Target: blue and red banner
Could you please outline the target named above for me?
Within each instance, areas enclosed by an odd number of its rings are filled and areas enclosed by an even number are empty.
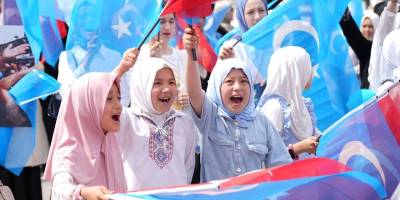
[[[349,196],[355,199],[382,199],[387,197],[384,187],[379,181],[367,174],[359,172],[349,171],[350,169],[334,160],[323,158],[312,158],[305,160],[297,161],[290,164],[263,170],[255,171],[229,179],[197,185],[191,185],[133,192],[127,193],[122,193],[111,195],[109,199],[325,199],[348,199]]]
[[[109,199],[144,199],[151,200],[160,199],[169,200],[190,199],[194,200],[199,199],[216,199],[220,200],[229,199],[250,199],[254,200],[277,199],[283,200],[290,199],[304,199],[313,200],[322,199],[326,200],[343,199],[361,199],[366,200],[371,199],[383,199],[387,196],[384,189],[379,181],[365,173],[357,172],[347,172],[323,176],[317,176],[302,178],[281,181],[265,182],[254,184],[244,185],[240,185],[224,189],[211,189],[192,191],[168,192],[148,194],[133,193],[117,194],[111,195]]]
[[[400,179],[400,130],[399,126],[400,112],[399,106],[400,94],[400,84],[396,83],[394,87],[389,92],[375,100],[366,103],[345,116],[326,131],[324,136],[320,140],[317,150],[317,156],[332,158],[350,167],[355,171],[360,171],[368,174],[374,177],[381,182],[384,186],[388,195],[392,194],[399,183]]]

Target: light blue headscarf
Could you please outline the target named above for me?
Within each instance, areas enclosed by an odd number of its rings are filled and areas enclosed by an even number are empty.
[[[244,13],[245,6],[248,0],[236,0],[236,7],[237,5],[236,16],[238,23],[239,21],[239,26],[243,34],[245,32],[249,29],[245,20]],[[264,3],[266,10],[268,10],[268,4],[266,0],[260,0]]]
[[[253,79],[251,75],[250,71],[247,65],[237,58],[228,58],[230,59],[220,60],[219,59],[210,76],[206,93],[207,97],[212,101],[218,106],[218,114],[229,117],[238,121],[240,127],[248,127],[250,122],[254,120],[256,114],[254,100],[254,96]],[[248,105],[245,108],[240,114],[236,114],[232,113],[223,105],[220,88],[224,80],[232,69],[241,69],[247,77],[249,81],[250,85],[250,96]]]

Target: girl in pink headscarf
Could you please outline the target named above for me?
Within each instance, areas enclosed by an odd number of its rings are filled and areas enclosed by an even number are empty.
[[[138,49],[129,49],[125,53],[121,62],[113,73],[89,73],[83,76],[76,81],[69,92],[63,100],[61,105],[45,172],[44,179],[52,181],[52,199],[106,199],[105,194],[110,192],[107,190],[118,191],[126,191],[126,182],[124,178],[122,163],[119,148],[117,144],[116,136],[113,132],[119,131],[120,125],[120,118],[122,107],[120,102],[119,79],[136,61],[138,53]]]

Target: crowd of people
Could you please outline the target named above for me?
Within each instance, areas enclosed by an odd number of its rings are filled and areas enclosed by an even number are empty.
[[[318,128],[311,99],[303,97],[303,92],[312,86],[313,72],[310,55],[304,48],[293,46],[282,47],[273,53],[270,60],[266,60],[265,51],[257,49],[242,42],[235,36],[225,42],[219,51],[217,62],[210,75],[194,57],[192,51],[200,52],[198,30],[191,28],[184,28],[182,39],[183,49],[172,46],[170,40],[177,36],[177,19],[175,13],[161,16],[159,33],[140,49],[134,48],[126,50],[119,63],[101,61],[103,57],[89,58],[101,60],[92,63],[93,70],[85,70],[88,59],[80,54],[96,38],[87,38],[87,46],[77,46],[60,54],[58,79],[62,85],[62,99],[44,171],[43,179],[52,183],[51,199],[106,199],[105,195],[111,192],[120,192],[212,181],[236,176],[255,170],[272,167],[315,156],[321,132]],[[349,53],[359,74],[360,88],[379,93],[382,83],[398,81],[400,74],[400,35],[398,14],[399,6],[397,0],[365,2],[365,13],[359,28],[348,9],[343,15],[340,25],[351,48]],[[247,31],[270,13],[267,0],[237,0],[219,2],[229,4],[236,13],[236,19],[224,21],[219,30],[222,36],[236,26],[240,29],[238,35]],[[100,64],[117,65],[106,72],[94,69]],[[257,72],[257,68],[268,68],[267,77],[263,77]],[[12,183],[11,176],[2,176],[1,181],[6,185]],[[1,51],[0,60],[8,55]],[[11,188],[16,193],[18,184]],[[5,169],[1,169],[2,174],[6,174]]]

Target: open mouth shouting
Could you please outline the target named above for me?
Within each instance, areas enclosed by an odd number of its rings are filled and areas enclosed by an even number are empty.
[[[167,105],[171,102],[171,98],[165,97],[160,97],[159,100],[162,104]]]
[[[243,100],[243,97],[239,95],[233,95],[235,96],[231,96],[230,99],[233,104],[237,104],[238,105],[242,104]]]
[[[228,96],[228,100],[227,104],[224,105],[227,106],[230,111],[236,113],[240,113],[246,106],[248,102],[247,102],[245,97],[242,95],[237,94],[233,95],[232,94],[229,98]]]
[[[114,114],[111,116],[113,121],[119,123],[120,121],[120,115],[118,114]]]
[[[173,103],[174,99],[173,97],[159,97],[153,105],[156,111],[161,112],[165,112],[169,110],[170,110],[171,107]]]

